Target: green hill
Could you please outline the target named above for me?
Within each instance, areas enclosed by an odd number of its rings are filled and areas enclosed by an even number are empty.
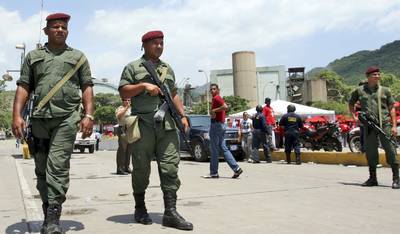
[[[372,66],[376,66],[380,67],[382,73],[391,73],[397,76],[400,76],[400,39],[391,43],[386,44],[379,49],[370,51],[366,50],[360,51],[353,54],[334,61],[328,64],[327,68],[334,71],[344,78],[344,81],[348,84],[354,85],[365,78],[364,73],[367,67]]]

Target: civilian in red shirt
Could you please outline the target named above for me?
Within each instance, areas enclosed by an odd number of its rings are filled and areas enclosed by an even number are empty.
[[[219,88],[217,84],[210,84],[210,92],[212,96],[212,104],[210,110],[211,119],[210,132],[209,131],[210,139],[211,156],[210,163],[210,175],[206,176],[206,178],[219,178],[218,170],[219,158],[220,153],[223,153],[225,160],[233,171],[234,173],[232,178],[237,178],[243,171],[239,166],[231,153],[226,146],[224,137],[226,128],[225,123],[225,112],[228,108],[222,97],[219,94]]]
[[[265,104],[266,104],[263,108],[263,114],[266,120],[267,128],[267,144],[264,144],[263,147],[265,159],[267,163],[271,163],[271,153],[270,149],[275,150],[275,135],[273,129],[275,126],[276,120],[275,120],[273,108],[270,106],[271,102],[271,99],[267,97],[266,99],[265,97]]]

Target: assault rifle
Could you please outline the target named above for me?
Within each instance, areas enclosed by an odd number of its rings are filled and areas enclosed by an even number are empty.
[[[397,143],[397,141],[391,136],[390,136],[384,132],[382,128],[378,125],[379,122],[377,118],[369,113],[370,112],[359,111],[358,117],[360,121],[370,127],[376,131],[384,137],[391,143],[396,147]]]
[[[35,101],[37,97],[38,96],[33,93],[35,92],[33,92],[29,95],[29,99],[26,106],[25,105],[23,116],[25,123],[24,135],[23,138],[24,140],[28,145],[30,153],[34,154],[35,152],[34,139],[32,131],[32,125],[31,118],[33,114],[33,112]]]
[[[161,108],[168,107],[168,109],[174,121],[180,132],[183,137],[184,141],[188,148],[191,155],[193,155],[193,151],[189,142],[189,139],[187,134],[181,121],[181,117],[176,109],[175,105],[173,102],[172,97],[169,90],[164,83],[162,83],[155,69],[155,68],[154,64],[150,61],[149,60],[142,63],[142,64],[150,75],[151,80],[159,87],[162,93],[162,96],[160,93],[160,96],[164,101]]]

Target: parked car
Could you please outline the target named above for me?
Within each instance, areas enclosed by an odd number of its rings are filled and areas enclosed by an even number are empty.
[[[82,138],[82,132],[78,132],[76,136],[76,139],[74,143],[74,149],[79,149],[81,153],[84,153],[86,147],[87,149],[88,147],[89,153],[94,153],[95,147],[96,142],[95,133],[92,133],[90,136],[83,139]]]
[[[206,115],[189,115],[188,117],[190,128],[189,134],[190,144],[192,148],[194,155],[191,156],[197,161],[207,161],[210,156],[210,142],[209,131],[211,122],[210,120],[210,116]],[[241,144],[238,140],[238,128],[227,128],[225,135],[226,144],[228,148],[232,153],[236,159],[240,160],[243,159],[243,153],[242,149]],[[184,151],[188,151],[188,148],[184,142],[182,137],[180,134],[180,150]]]

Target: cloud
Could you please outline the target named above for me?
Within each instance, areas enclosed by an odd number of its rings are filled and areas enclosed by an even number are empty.
[[[386,15],[380,19],[378,20],[377,24],[379,28],[383,31],[399,32],[400,30],[400,9],[396,9]]]
[[[236,51],[251,50],[256,52],[256,60],[264,62],[258,66],[277,65],[276,60],[285,65],[292,63],[293,55],[287,51],[281,52],[273,48],[293,48],[305,46],[297,43],[317,43],[324,34],[342,38],[351,31],[351,36],[358,36],[357,32],[380,30],[380,35],[400,33],[400,0],[324,0],[252,0],[248,1],[236,0],[162,0],[157,4],[144,2],[141,7],[113,10],[102,8],[101,2],[95,6],[96,10],[85,12],[85,17],[80,18],[78,10],[69,10],[75,20],[71,25],[68,43],[85,52],[90,62],[94,77],[105,78],[117,83],[124,65],[141,56],[141,35],[149,30],[160,29],[165,33],[165,49],[162,58],[173,66],[178,81],[191,76],[191,82],[198,84],[204,83],[204,74],[198,73],[198,69],[207,70],[225,68],[231,68],[231,54]],[[24,18],[18,10],[8,10],[0,6],[0,38],[0,70],[18,68],[20,52],[15,49],[14,45],[25,41],[28,49],[34,48],[39,36],[39,13]],[[319,66],[324,65],[331,61],[321,60]],[[302,65],[309,66],[305,59]],[[359,34],[359,40],[363,40],[363,35]],[[349,44],[342,47],[355,47]],[[327,49],[332,45],[326,45]]]
[[[27,44],[26,45],[26,52],[35,47],[39,37],[39,33],[40,15],[38,14],[33,15],[25,19],[22,18],[19,12],[14,10],[10,11],[0,6],[0,16],[1,20],[0,27],[0,71],[2,76],[7,70],[14,70],[19,69],[20,65],[20,58],[22,50],[16,50],[15,45],[23,43]],[[8,87],[9,86],[15,87],[15,81],[19,76],[20,75],[17,73],[10,74],[14,77],[13,85],[12,83],[7,83]]]
[[[381,0],[372,0],[364,1],[354,0],[342,1],[328,0],[324,1],[314,0],[305,1],[295,0],[270,1],[258,0],[247,1],[233,0],[229,1],[217,0],[206,0],[202,1],[189,0],[185,1],[164,1],[158,6],[114,11],[100,10],[96,11],[87,30],[106,43],[113,43],[115,49],[124,54],[123,48],[129,45],[140,49],[140,38],[143,33],[149,30],[160,29],[165,32],[165,51],[163,57],[167,62],[173,63],[176,73],[181,78],[194,75],[200,78],[201,74],[195,74],[199,68],[207,69],[226,68],[231,67],[231,53],[240,50],[265,50],[279,43],[290,43],[294,40],[315,35],[319,33],[337,31],[338,35],[342,32],[348,30],[358,30],[378,25],[390,25],[394,21],[398,22],[398,12],[389,12],[399,5],[399,1]],[[388,27],[381,30],[392,30]]]

